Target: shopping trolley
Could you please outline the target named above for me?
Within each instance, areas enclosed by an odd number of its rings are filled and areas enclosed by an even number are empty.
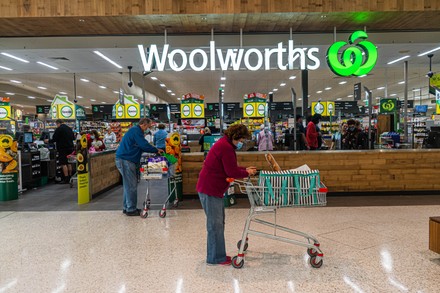
[[[77,181],[77,171],[75,167],[75,173],[73,174],[72,175],[69,181],[70,187],[71,188],[73,188],[74,182],[75,181]],[[77,162],[76,158],[76,155],[68,155],[67,157],[69,165],[70,164],[75,164],[75,166]]]
[[[166,209],[170,199],[173,194],[175,193],[177,184],[174,179],[169,181],[175,182],[170,184],[169,191],[165,202],[156,204],[151,202],[150,191],[150,184],[152,180],[172,179],[175,175],[175,170],[176,164],[172,164],[164,157],[158,156],[155,154],[143,154],[141,159],[140,176],[141,179],[145,179],[147,182],[146,193],[146,197],[143,203],[143,208],[140,214],[141,218],[147,218],[151,206],[160,206],[162,207],[158,215],[162,218],[166,218]],[[173,204],[174,207],[177,207],[177,197]]]
[[[325,206],[326,200],[327,188],[320,180],[319,171],[315,170],[307,171],[291,171],[261,171],[259,177],[250,178],[246,181],[241,181],[228,178],[228,182],[238,184],[240,191],[248,196],[251,206],[243,231],[242,238],[237,244],[239,250],[237,256],[232,257],[232,264],[234,268],[242,268],[244,264],[244,253],[248,247],[248,236],[249,234],[263,237],[305,247],[310,258],[310,265],[315,268],[321,267],[323,263],[323,254],[321,250],[319,241],[314,237],[308,234],[285,227],[277,225],[276,220],[277,208],[288,207]],[[250,228],[251,221],[253,222],[274,228],[273,234],[258,231]],[[273,223],[256,218],[261,214],[274,213],[275,222]],[[277,229],[298,236],[303,239],[298,240],[276,235]]]

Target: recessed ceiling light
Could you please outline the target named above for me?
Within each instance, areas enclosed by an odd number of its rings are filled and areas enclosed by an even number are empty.
[[[320,90],[315,93],[319,94],[323,92],[322,91]]]
[[[226,80],[226,77],[222,76],[221,79],[222,81]]]
[[[87,79],[81,78],[80,80],[84,82],[89,82],[89,80]]]
[[[104,89],[108,88],[107,87],[100,85],[99,88]]]
[[[311,95],[308,95],[309,98]]]
[[[397,84],[405,84],[405,81],[402,81]]]
[[[173,91],[171,90],[167,90],[168,93],[171,93]]]
[[[162,83],[159,85],[162,87],[166,87],[166,85]]]
[[[338,98],[335,100],[339,101],[343,99],[342,98]]]
[[[90,107],[89,106],[85,106],[85,108],[89,109]]]
[[[175,93],[171,93],[172,96],[175,96]]]
[[[393,64],[408,58],[411,56],[409,55],[405,55],[407,56],[404,56],[400,58],[394,60],[387,63],[389,65]]]
[[[49,102],[53,102],[53,100],[49,99],[46,100]]]
[[[342,81],[338,83],[341,85],[346,84],[348,82],[346,81]]]
[[[84,97],[82,96],[77,96],[77,98],[82,99]]]
[[[368,75],[366,74],[359,76],[361,78],[366,77]]]
[[[101,102],[102,104],[106,104],[106,102]],[[137,100],[136,98],[135,100]]]
[[[296,78],[296,76],[290,76],[289,79],[292,80]]]
[[[97,101],[94,99],[90,99],[90,101],[95,102],[93,101]]]
[[[102,58],[116,67],[120,69],[122,69],[122,66],[121,66],[106,56],[100,52],[99,51],[95,51],[93,52]]]
[[[119,91],[113,91],[113,93],[119,94]]]
[[[48,88],[41,86],[36,87],[43,90],[46,90]]]
[[[25,63],[29,63],[30,62],[26,60],[15,56],[8,53],[2,52],[1,54],[3,55],[14,59]]]
[[[417,92],[421,90],[422,89],[413,89],[414,92]]]
[[[419,57],[422,56],[426,55],[435,51],[440,50],[440,47],[437,47],[437,48],[427,51],[418,55]]]
[[[181,98],[177,98],[177,100],[181,100]]]
[[[267,93],[269,94],[273,94],[272,90],[271,92]]]
[[[16,80],[10,80],[10,82],[20,84],[23,82]]]
[[[303,98],[298,98],[299,101],[303,100],[301,99]]]
[[[151,80],[157,80],[158,78],[153,76],[149,78],[153,79]]]
[[[8,92],[4,93],[7,95],[11,95],[12,96],[16,94],[14,93]]]
[[[0,68],[5,70],[12,71],[12,69],[7,67],[1,66],[0,67]]]
[[[59,93],[64,95],[67,94],[66,92],[62,91],[59,92]]]
[[[377,90],[382,90],[386,88],[384,87],[383,85],[382,87],[378,87]]]
[[[220,87],[225,87],[225,84],[220,84]]]
[[[331,90],[333,88],[329,87],[326,87],[325,90]]]
[[[274,92],[278,91],[278,89],[276,88],[274,88],[273,91]]]
[[[396,96],[398,94],[392,94],[389,96]]]
[[[350,98],[351,97],[353,97],[353,94],[349,94],[351,95],[346,96]]]
[[[36,99],[36,98],[32,96],[28,96],[29,99]]]
[[[280,86],[282,87],[286,85],[286,83],[281,83]]]
[[[37,63],[46,67],[56,70],[58,70],[58,68],[48,64],[44,63],[40,61],[37,62]]]

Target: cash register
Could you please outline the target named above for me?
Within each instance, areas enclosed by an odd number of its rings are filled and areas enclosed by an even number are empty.
[[[37,150],[36,146],[34,144],[33,137],[33,133],[31,132],[17,132],[15,136],[16,139],[18,143],[19,149],[20,149],[24,152],[28,152]]]

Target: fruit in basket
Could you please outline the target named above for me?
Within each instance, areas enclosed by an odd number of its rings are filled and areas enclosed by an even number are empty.
[[[80,164],[81,163],[84,161],[84,156],[83,155],[79,153],[78,155],[77,153],[77,160]]]

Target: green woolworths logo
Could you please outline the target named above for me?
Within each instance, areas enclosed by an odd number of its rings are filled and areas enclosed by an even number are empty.
[[[347,42],[339,41],[330,46],[327,52],[327,62],[331,70],[336,74],[340,76],[348,76],[352,75],[359,76],[367,74],[373,69],[377,61],[378,55],[376,46],[372,43],[366,40],[368,37],[367,33],[360,31],[356,31],[350,36],[349,41],[350,45],[353,45],[344,50],[339,57],[339,50],[348,44]],[[362,39],[359,43],[355,44],[358,39]],[[363,51],[366,56],[363,56]]]

